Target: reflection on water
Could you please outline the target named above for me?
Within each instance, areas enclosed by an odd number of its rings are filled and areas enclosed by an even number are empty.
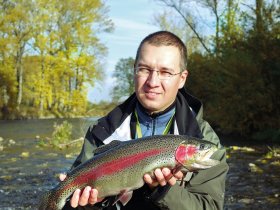
[[[0,152],[0,209],[6,210],[19,209],[35,209],[39,198],[42,193],[51,188],[58,182],[57,175],[68,170],[81,148],[75,148],[63,150],[41,148],[37,146],[37,141],[36,136],[45,137],[50,137],[53,131],[53,126],[54,122],[61,123],[64,119],[46,119],[44,120],[1,121],[0,122],[0,136],[4,139],[0,142],[3,147]],[[226,183],[225,209],[229,210],[250,209],[280,209],[280,169],[279,164],[280,158],[276,160],[271,159],[267,160],[262,159],[268,149],[260,146],[256,146],[249,150],[231,149],[227,150],[229,155],[228,161],[230,168]],[[94,124],[97,118],[85,118],[81,119],[71,119],[67,120],[73,125],[74,138],[78,138],[85,135],[89,125]]]

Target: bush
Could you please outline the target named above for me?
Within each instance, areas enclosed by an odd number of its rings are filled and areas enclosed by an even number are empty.
[[[59,124],[55,123],[54,126],[54,132],[52,134],[52,144],[56,146],[59,146],[60,144],[64,144],[69,141],[71,140],[72,132],[72,124],[64,120],[62,124]]]
[[[64,146],[62,145],[67,145],[67,143],[71,141],[72,137],[72,124],[66,121],[64,121],[60,124],[54,123],[54,130],[51,138],[41,139],[39,143],[40,146],[52,146],[61,148]]]

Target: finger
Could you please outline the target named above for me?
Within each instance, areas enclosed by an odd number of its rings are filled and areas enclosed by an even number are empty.
[[[158,182],[153,179],[149,174],[145,174],[144,176],[144,180],[146,184],[149,184],[147,185],[151,188],[155,188],[154,187],[158,186]]]
[[[153,179],[152,178],[149,174],[145,174],[144,176],[144,180],[146,183],[151,185],[153,183]]]
[[[91,189],[89,199],[88,200],[89,204],[94,205],[98,200],[97,196],[98,198],[98,191],[95,189]]]
[[[171,178],[172,178],[173,175],[170,169],[168,168],[163,168],[162,171],[163,174],[166,179],[167,180]]]
[[[64,181],[67,175],[62,173],[58,175],[60,176],[59,177],[60,181]]]
[[[177,180],[173,175],[170,169],[166,168],[163,168],[162,170],[163,176],[164,174],[165,179],[168,183],[168,184],[172,186],[176,184],[176,180]]]
[[[88,186],[86,187],[85,187],[83,191],[81,196],[80,197],[79,202],[78,202],[80,206],[84,206],[88,204],[90,193],[91,189],[92,188]]]
[[[78,202],[80,197],[81,191],[82,190],[78,189],[73,193],[71,200],[70,201],[71,206],[74,208],[76,208],[78,206]]]
[[[177,180],[181,180],[183,178],[184,174],[183,175],[182,171],[180,171],[176,172],[175,174],[173,174],[175,178],[176,176]]]
[[[162,186],[166,185],[166,181],[164,176],[161,170],[162,169],[156,169],[154,172],[156,178],[159,184]]]

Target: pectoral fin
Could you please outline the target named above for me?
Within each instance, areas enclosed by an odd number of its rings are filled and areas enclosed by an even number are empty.
[[[121,202],[124,207],[128,202],[129,202],[132,197],[133,193],[133,191],[124,191],[118,195],[114,203],[113,204],[113,205],[117,203],[119,201]]]

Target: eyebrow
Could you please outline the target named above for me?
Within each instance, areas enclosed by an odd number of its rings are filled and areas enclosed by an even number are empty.
[[[149,66],[149,65],[142,63],[140,63],[136,66],[141,67],[145,67],[152,70],[154,69]],[[162,70],[173,72],[175,72],[172,68],[162,67],[159,69],[159,71]]]

